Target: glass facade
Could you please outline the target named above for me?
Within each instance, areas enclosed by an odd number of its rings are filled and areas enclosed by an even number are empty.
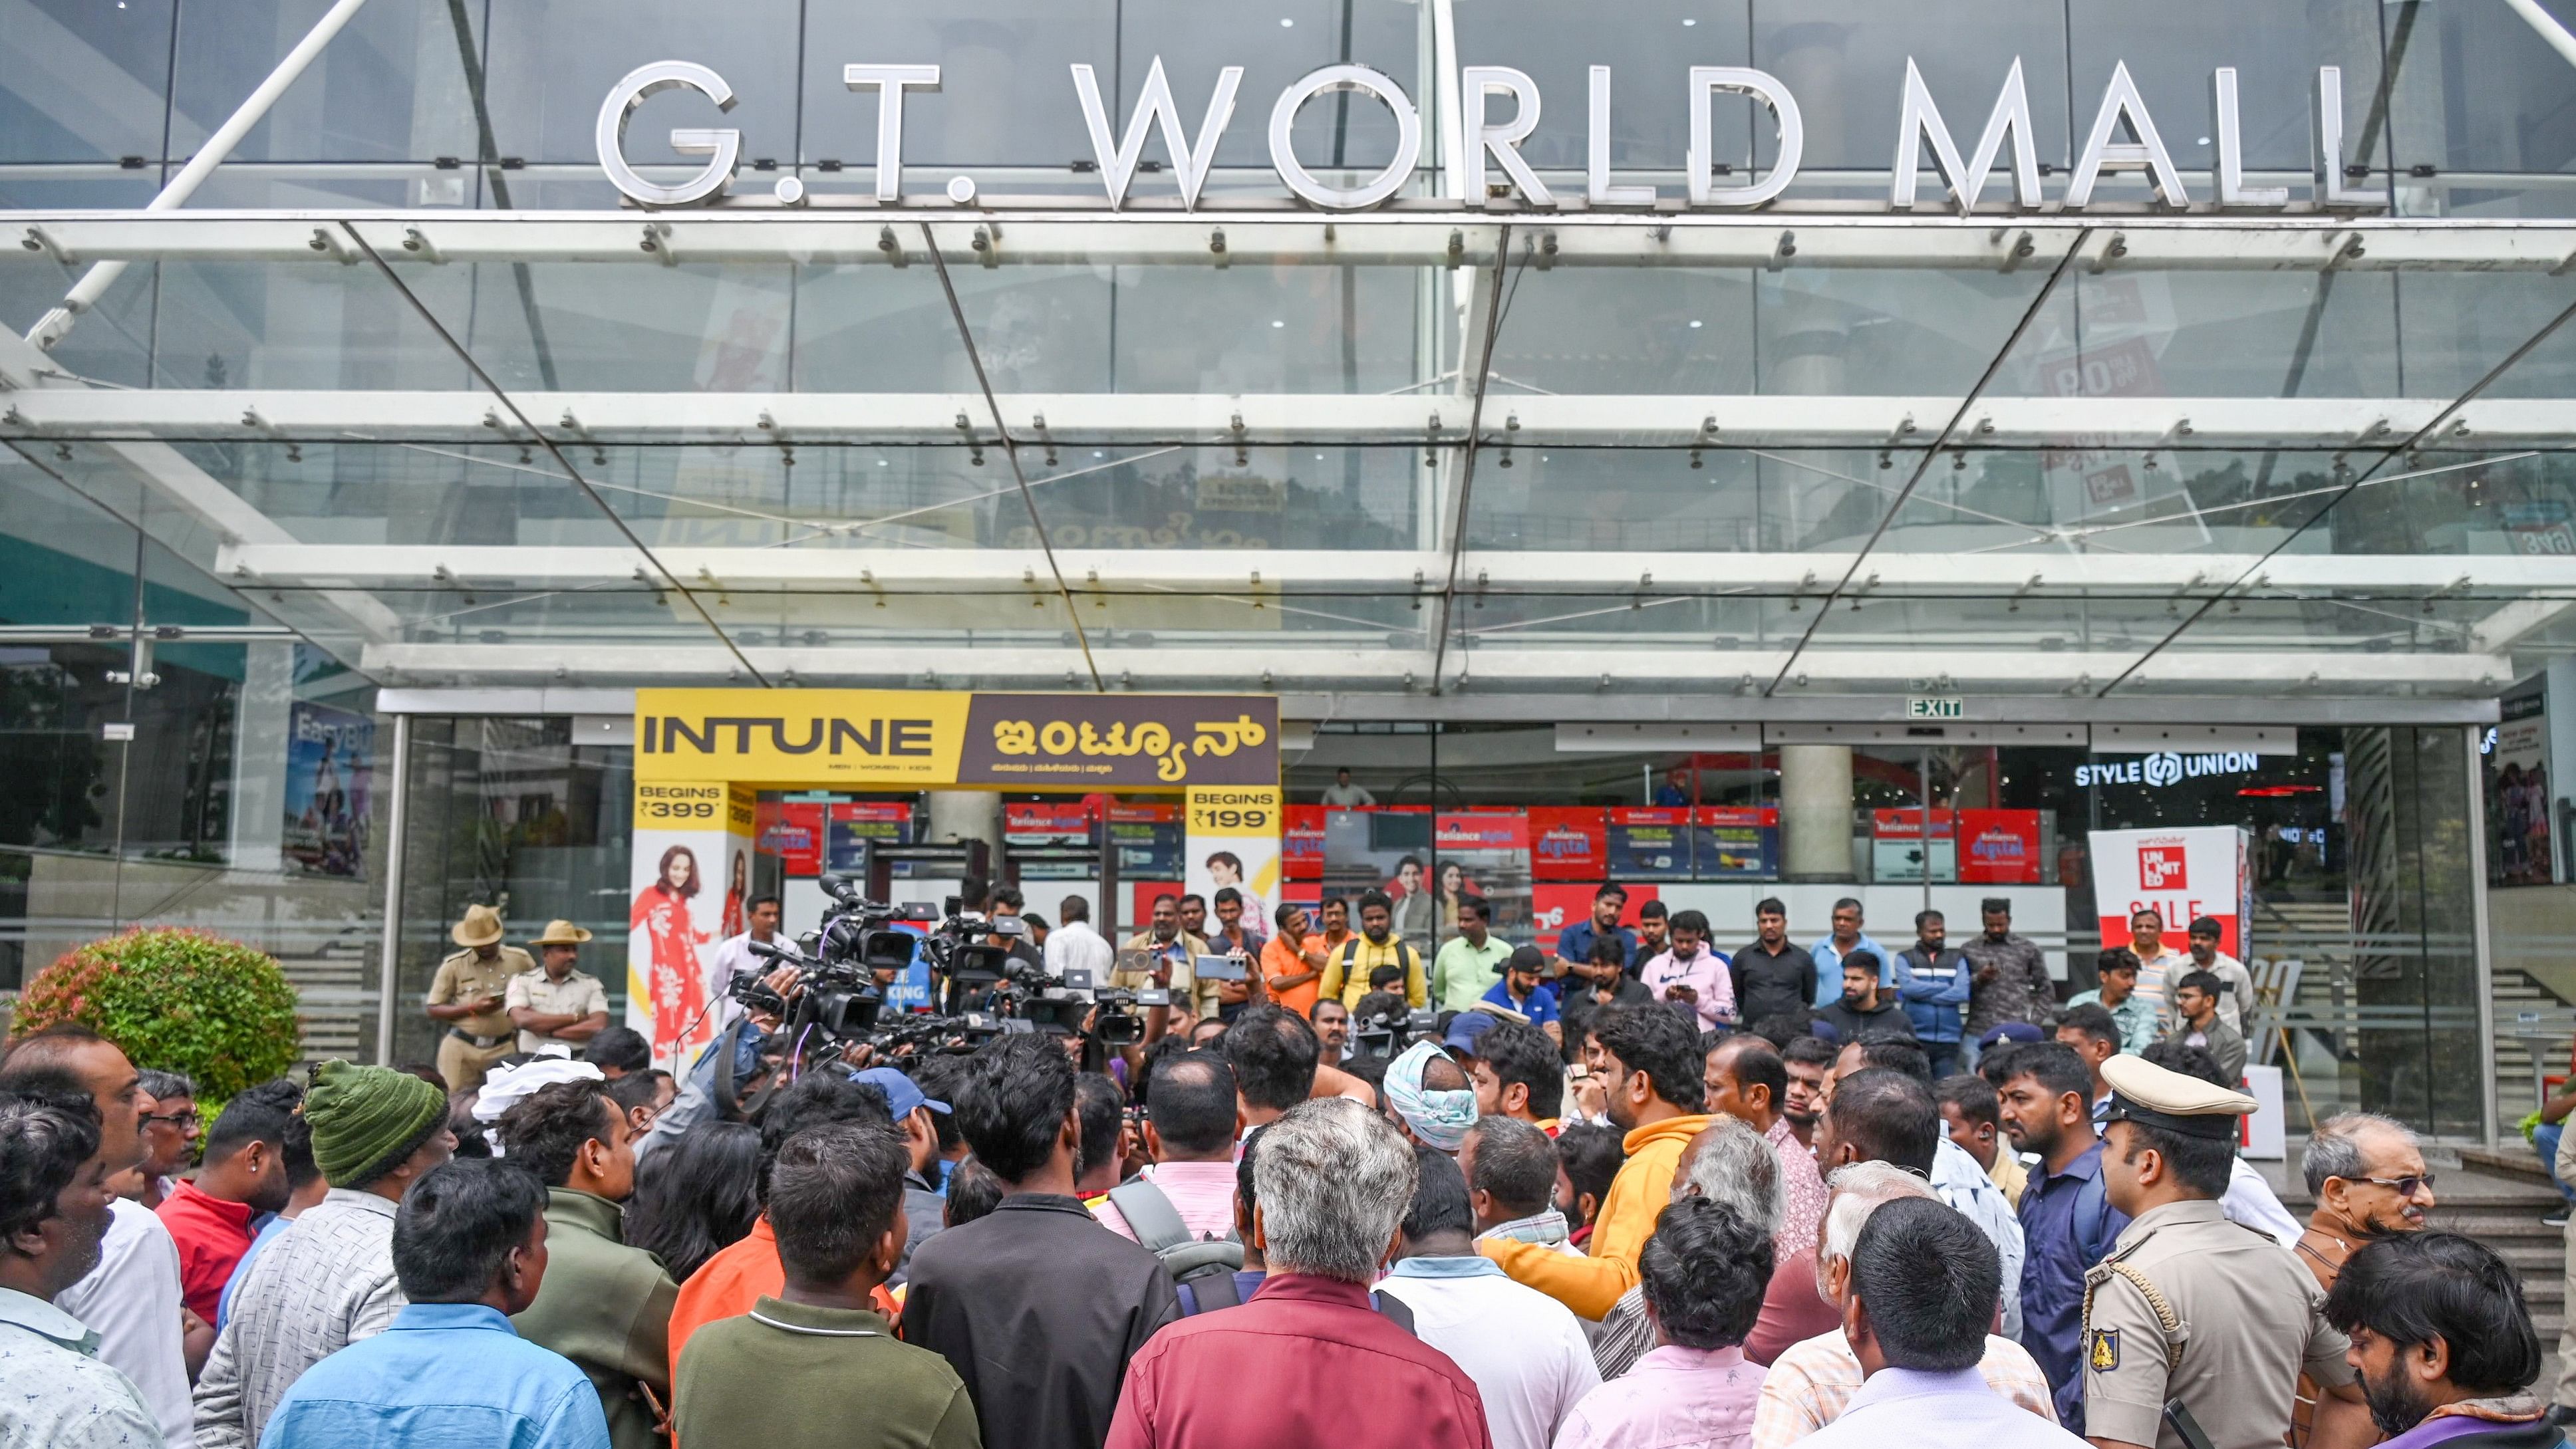
[[[2005,850],[2079,984],[2096,940],[2092,832],[2241,825],[2254,845],[2252,950],[2284,965],[2277,1054],[2316,1108],[2363,1102],[2451,1134],[2482,1130],[2483,1087],[2431,1063],[2576,1028],[2554,908],[2563,802],[2499,699],[2576,647],[2576,124],[2565,61],[2510,9],[2324,0],[2287,10],[2190,0],[2119,14],[2062,0],[1640,0],[1610,16],[1517,0],[1302,0],[1215,12],[1153,0],[696,8],[655,0],[370,0],[179,206],[143,212],[329,9],[326,0],[0,0],[0,664],[0,980],[131,920],[192,920],[269,945],[299,971],[321,1043],[375,1051],[386,886],[397,879],[395,1057],[429,1054],[416,996],[465,903],[585,923],[617,960],[630,759],[576,726],[654,684],[1266,691],[1317,741],[1287,782],[1305,807],[1343,762],[1392,810],[1319,830],[1359,852],[1311,878],[1335,889],[1448,838],[1439,818],[1517,811],[1525,844],[1458,836],[1532,933],[1549,914],[1537,839],[1597,815],[1605,875],[1685,846],[1676,893],[1830,884],[1783,842],[1784,752],[1926,707],[2045,736],[1869,736],[1851,747],[1846,880],[1887,917],[1905,895],[1982,890],[1978,841]],[[1341,62],[1381,71],[1420,113],[1420,158],[1386,206],[1344,216],[1296,204],[1264,143],[1272,100],[1304,74]],[[1690,66],[1757,67],[1796,95],[1803,156],[1784,194],[1753,212],[1684,206]],[[1912,212],[1887,203],[1908,64],[1966,141],[2018,63],[2044,205],[2014,206],[2002,173],[1963,220],[1927,171]],[[695,171],[673,128],[732,127],[741,159],[725,204],[650,213],[623,204],[595,149],[601,99],[636,66],[678,58],[711,68],[737,104],[673,89],[634,108],[624,154],[664,184]],[[1192,136],[1221,66],[1244,72],[1194,212],[1159,130],[1114,214],[1069,66],[1092,66],[1120,136],[1159,62]],[[2107,174],[2089,210],[2062,203],[2115,66],[2131,75],[2195,204],[2161,211],[2136,171]],[[1557,200],[1470,195],[1468,66],[1516,67],[1546,100],[1519,151]],[[1293,154],[1328,185],[1356,185],[1397,151],[1389,107],[1343,90],[1294,112]],[[2263,736],[2252,765],[2143,784],[2115,727],[2175,724]],[[901,205],[875,208],[878,105],[844,65],[938,62],[942,85],[906,95]],[[1741,96],[1712,108],[1703,182],[1740,187],[1781,164],[1779,127]],[[2235,68],[2246,185],[2286,188],[2287,208],[2219,207],[2209,87]],[[1709,727],[1725,744],[1566,749],[1559,725]],[[2339,73],[2341,151],[2322,156],[2312,84]],[[1595,147],[1610,185],[1655,188],[1653,208],[1588,202]],[[1612,77],[1605,135],[1584,105],[1595,65]],[[1613,823],[1612,810],[1749,813]],[[2363,202],[2315,205],[2321,169]]]

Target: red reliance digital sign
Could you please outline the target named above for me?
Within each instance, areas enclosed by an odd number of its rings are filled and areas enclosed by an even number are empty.
[[[1005,802],[1005,838],[1008,845],[1025,848],[1088,846],[1092,843],[1092,808],[1086,801]]]
[[[2040,856],[2041,846],[2039,812],[2028,810],[1968,810],[1958,811],[1957,870],[1961,883],[2036,884],[2041,880]]]
[[[761,810],[759,850],[779,857],[787,877],[812,878],[823,872],[825,802],[781,801]]]
[[[1324,867],[1327,807],[1320,805],[1292,805],[1284,807],[1284,828],[1282,864],[1284,878],[1291,881],[1321,881]]]
[[[1532,877],[1538,881],[1599,880],[1606,874],[1605,814],[1602,808],[1538,807],[1528,811]]]
[[[1486,852],[1525,850],[1529,847],[1530,828],[1527,816],[1520,811],[1505,812],[1475,812],[1437,815],[1435,823],[1437,848],[1442,853]]]

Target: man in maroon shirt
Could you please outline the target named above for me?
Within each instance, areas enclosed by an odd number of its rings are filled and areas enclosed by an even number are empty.
[[[1263,1130],[1256,1155],[1252,1241],[1269,1266],[1261,1287],[1243,1306],[1187,1318],[1158,1332],[1132,1360],[1107,1440],[1107,1449],[1309,1449],[1412,1449],[1423,1444],[1490,1449],[1491,1443],[1479,1390],[1458,1364],[1373,1308],[1367,1286],[1398,1248],[1400,1221],[1415,1192],[1413,1151],[1381,1116],[1353,1100],[1329,1097],[1300,1104]]]
[[[284,1152],[285,1129],[302,1097],[298,1087],[282,1079],[251,1088],[228,1103],[204,1138],[203,1162],[194,1180],[180,1180],[156,1210],[179,1251],[184,1304],[208,1323],[216,1322],[223,1290],[256,1235],[261,1217],[285,1209],[291,1190]]]

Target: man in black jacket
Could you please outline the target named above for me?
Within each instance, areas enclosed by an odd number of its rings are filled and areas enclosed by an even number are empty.
[[[2368,1244],[2348,1258],[2325,1304],[2325,1319],[2352,1339],[2351,1356],[2373,1423],[2388,1438],[2384,1449],[2427,1449],[2436,1443],[2463,1449],[2560,1449],[2567,1439],[2529,1390],[2541,1368],[2541,1347],[2513,1269],[2488,1247],[2458,1234],[2430,1231],[2396,1235]]]
[[[1817,966],[1810,953],[1787,939],[1785,906],[1778,898],[1765,898],[1756,905],[1757,941],[1733,954],[1729,967],[1739,1020],[1749,1027],[1776,1017],[1804,1012],[1815,999]]]
[[[1815,1020],[1831,1023],[1839,1042],[1848,1045],[1872,1033],[1914,1039],[1917,1035],[1905,1012],[1896,1004],[1894,990],[1881,990],[1879,974],[1883,964],[1868,950],[1855,950],[1842,958],[1843,996],[1815,1012]]]
[[[996,1211],[931,1237],[913,1255],[903,1319],[904,1339],[944,1355],[969,1390],[986,1443],[1025,1449],[1098,1449],[1106,1436],[1129,1361],[1155,1331],[1181,1316],[1174,1283],[1153,1252],[1101,1228],[1073,1190],[1081,1135],[1075,1072],[1054,1039],[1038,1033],[998,1036],[974,1053],[953,1091],[954,1118],[977,1159],[1003,1182],[1005,1195]]]

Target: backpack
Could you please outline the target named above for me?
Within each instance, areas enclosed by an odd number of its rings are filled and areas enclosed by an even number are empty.
[[[1233,1274],[1243,1266],[1243,1244],[1230,1233],[1222,1239],[1195,1240],[1165,1193],[1149,1181],[1137,1180],[1119,1185],[1108,1192],[1109,1202],[1118,1209],[1141,1245],[1156,1254],[1178,1285],[1187,1285],[1205,1307],[1230,1306],[1241,1299],[1235,1294]]]
[[[2092,1177],[2081,1181],[2070,1219],[2083,1264],[2087,1267],[2098,1264],[2114,1243],[2115,1237],[2107,1231],[2110,1210],[2102,1174],[2098,1170]]]
[[[1409,943],[1399,936],[1393,939],[1397,949],[1395,963],[1405,971],[1405,978],[1396,995],[1408,994],[1412,976],[1420,969],[1419,958]],[[1355,935],[1341,948],[1339,964],[1346,982],[1356,962],[1356,954],[1365,937]]]

